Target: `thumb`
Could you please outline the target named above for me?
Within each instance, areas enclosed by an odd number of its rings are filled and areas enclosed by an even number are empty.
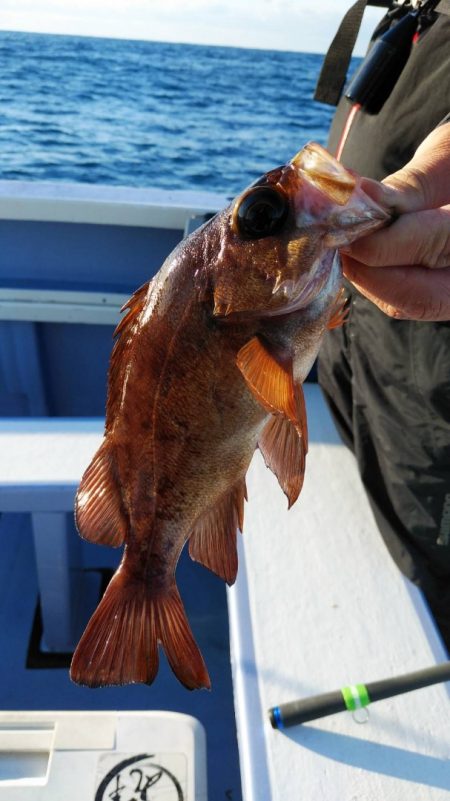
[[[374,200],[395,215],[440,207],[449,203],[450,199],[450,188],[448,178],[450,170],[450,122],[440,126],[430,133],[418,148],[413,157],[403,168],[385,178],[382,183],[363,178],[361,182],[361,188]]]

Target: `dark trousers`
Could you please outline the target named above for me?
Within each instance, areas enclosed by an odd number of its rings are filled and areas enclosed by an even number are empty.
[[[446,644],[450,651],[450,323],[422,323],[393,320],[382,314],[374,305],[349,290],[349,321],[341,328],[328,332],[319,359],[319,381],[343,440],[355,455],[363,482],[380,531],[391,555],[402,572],[422,589]]]

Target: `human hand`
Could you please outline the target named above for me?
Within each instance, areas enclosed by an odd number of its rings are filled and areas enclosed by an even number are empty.
[[[423,142],[410,162],[403,168],[385,179],[382,184],[363,178],[362,188],[375,200],[399,216],[391,226],[361,239],[341,251],[345,275],[361,293],[388,315],[395,318],[433,321],[450,319],[450,122],[434,130]]]

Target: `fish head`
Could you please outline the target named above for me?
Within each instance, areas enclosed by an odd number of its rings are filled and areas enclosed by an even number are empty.
[[[307,145],[285,165],[269,172],[243,192],[219,218],[220,241],[213,269],[214,315],[219,316],[254,314],[272,316],[299,310],[312,302],[328,282],[337,248],[385,225],[390,221],[390,214],[369,197],[361,188],[359,177],[346,168],[317,143]]]

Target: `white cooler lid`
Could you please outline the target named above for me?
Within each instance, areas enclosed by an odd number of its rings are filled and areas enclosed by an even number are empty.
[[[207,801],[206,776],[206,737],[201,723],[191,716],[170,712],[115,712],[33,711],[33,712],[0,712],[0,801],[126,801],[141,797],[159,801]]]

